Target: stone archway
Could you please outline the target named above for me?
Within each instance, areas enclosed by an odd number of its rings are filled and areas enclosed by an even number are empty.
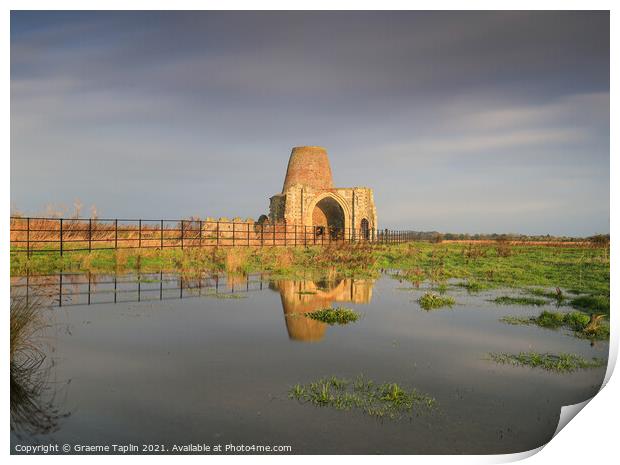
[[[312,212],[312,224],[315,229],[315,233],[319,236],[327,234],[331,240],[343,239],[344,235],[345,224],[344,211],[337,201],[330,197],[327,197],[317,202]]]
[[[314,234],[322,239],[329,240],[346,239],[350,233],[350,214],[346,202],[336,194],[330,192],[319,195],[311,202],[306,217],[305,224],[313,226]]]

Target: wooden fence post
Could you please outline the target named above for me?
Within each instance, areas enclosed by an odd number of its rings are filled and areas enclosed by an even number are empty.
[[[62,257],[63,253],[63,220],[61,217],[60,222],[60,254]]]

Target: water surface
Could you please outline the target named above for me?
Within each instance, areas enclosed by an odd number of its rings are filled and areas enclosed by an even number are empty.
[[[53,306],[48,313],[52,323],[41,344],[47,355],[42,409],[52,408],[50,429],[38,428],[20,416],[11,435],[11,444],[162,444],[168,449],[174,444],[291,445],[293,453],[505,453],[529,450],[547,442],[556,429],[561,406],[580,402],[596,394],[604,377],[604,368],[561,374],[531,368],[498,365],[486,358],[488,352],[567,352],[589,357],[607,357],[608,343],[579,340],[564,330],[554,331],[531,326],[511,326],[498,321],[503,315],[536,315],[541,308],[497,305],[488,300],[507,291],[472,293],[452,285],[447,292],[458,302],[452,309],[422,310],[415,300],[425,291],[384,275],[378,280],[339,279],[319,282],[270,279],[260,275],[236,277],[212,276],[200,279],[182,279],[179,275],[165,273],[134,275],[72,275],[12,278],[12,293],[40,299]],[[379,382],[393,382],[434,396],[439,406],[431,413],[397,421],[376,419],[357,411],[339,411],[302,404],[288,398],[288,388],[297,383],[307,383],[329,375],[352,378],[360,374]],[[344,326],[333,326],[295,315],[334,305],[348,306],[362,313],[360,321]]]

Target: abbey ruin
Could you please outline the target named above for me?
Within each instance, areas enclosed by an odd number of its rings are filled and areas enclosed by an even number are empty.
[[[272,224],[284,223],[288,225],[311,226],[316,236],[324,236],[333,239],[371,239],[376,232],[377,218],[372,189],[365,187],[334,187],[331,169],[326,149],[322,147],[312,146],[293,147],[290,157],[282,192],[271,197],[269,219]]]

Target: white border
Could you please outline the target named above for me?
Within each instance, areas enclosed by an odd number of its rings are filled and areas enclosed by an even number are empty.
[[[397,9],[438,10],[475,10],[479,9],[500,10],[611,10],[611,50],[617,52],[619,22],[615,16],[618,10],[612,1],[530,0],[497,2],[486,0],[427,2],[385,1],[378,3],[364,0],[354,1],[298,1],[291,5],[281,1],[259,1],[210,2],[191,0],[177,0],[173,2],[161,0],[140,1],[122,0],[93,1],[61,0],[53,2],[38,0],[9,0],[4,3],[2,46],[3,54],[2,67],[5,85],[3,94],[4,122],[4,149],[2,153],[2,182],[0,186],[3,198],[3,211],[0,236],[3,246],[0,252],[3,261],[1,286],[4,302],[8,302],[9,288],[9,268],[8,239],[10,208],[10,35],[10,10],[52,10],[158,9],[165,10],[210,9],[214,10],[259,9],[275,10],[338,9],[382,10]],[[612,338],[610,342],[610,360],[606,377],[609,382],[578,416],[563,429],[546,447],[521,454],[480,456],[389,456],[389,461],[404,463],[418,462],[429,463],[498,463],[520,460],[530,456],[529,463],[546,463],[551,460],[566,463],[606,463],[609,457],[617,456],[616,438],[614,432],[618,425],[619,383],[616,376],[611,378],[618,352],[617,319],[612,311]],[[342,456],[252,456],[251,461],[262,464],[295,460],[304,463],[328,460],[343,460]],[[615,156],[610,156],[611,193],[611,234],[615,239],[617,230],[617,217],[613,213],[614,200],[618,193],[617,176],[618,164]],[[116,456],[111,460],[159,462],[173,460],[205,461],[205,456]],[[16,462],[28,462],[39,460],[61,463],[85,460],[78,456],[11,456],[10,460]],[[6,375],[3,392],[5,420],[2,426],[2,442],[7,455],[10,451],[9,437],[8,380]],[[618,82],[618,61],[612,51],[611,74],[611,89]],[[231,462],[243,461],[248,456],[209,456],[208,460]],[[611,129],[617,121],[617,96],[611,93]],[[615,304],[618,285],[617,273],[611,273],[611,301]],[[611,155],[617,152],[617,135],[611,131]],[[87,459],[96,463],[108,462],[110,457],[92,456]],[[4,347],[8,347],[8,326],[2,333]],[[617,249],[611,248],[611,263],[617,263]],[[8,358],[2,357],[3,372],[8,374]],[[358,456],[352,460],[365,462],[373,459],[368,456]]]

